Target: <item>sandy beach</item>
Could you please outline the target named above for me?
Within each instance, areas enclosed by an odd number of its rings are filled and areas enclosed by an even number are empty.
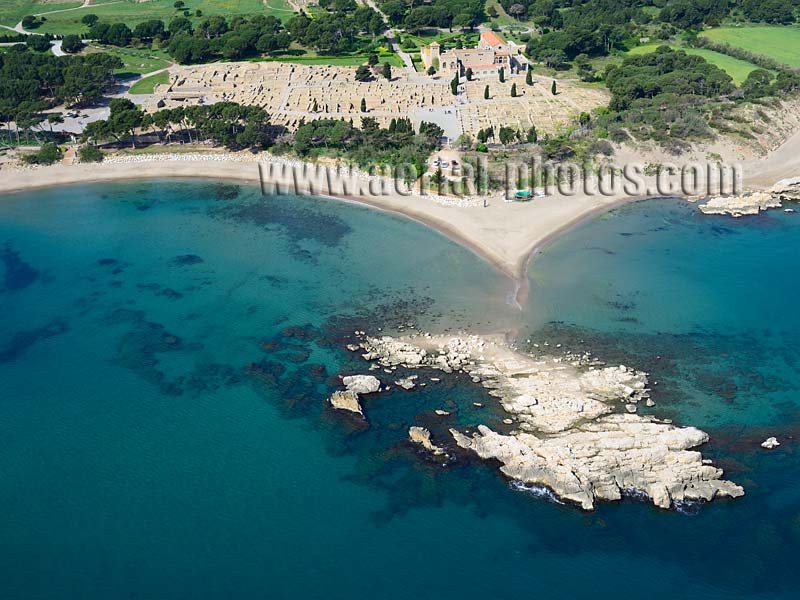
[[[486,199],[486,206],[481,202],[464,202],[460,205],[450,205],[429,196],[388,193],[355,195],[337,187],[336,181],[326,189],[312,188],[313,194],[351,201],[399,214],[425,224],[475,252],[517,283],[517,299],[521,304],[527,295],[526,269],[530,258],[549,241],[588,217],[628,202],[645,199],[660,194],[591,194],[583,192],[570,195],[555,193],[526,203],[504,202],[498,192]],[[112,159],[104,163],[65,165],[0,171],[0,194],[71,184],[166,178],[207,178],[265,185],[271,190],[275,187],[308,194],[307,186],[262,167],[269,163],[255,156],[213,153],[202,155],[184,154],[145,158]],[[800,173],[800,152],[800,133],[791,136],[779,149],[765,157],[744,163],[744,189],[765,189],[779,179]]]
[[[488,200],[486,206],[445,206],[426,197],[395,194],[358,196],[339,193],[319,193],[315,195],[336,197],[400,214],[427,225],[469,248],[513,279],[520,280],[528,258],[532,251],[560,232],[597,211],[607,210],[623,202],[625,198],[579,195],[570,197],[550,196],[528,203],[504,203],[497,194]],[[0,173],[0,194],[71,184],[165,178],[204,178],[233,180],[257,185],[261,180],[257,161],[191,159],[191,154],[180,160],[166,160],[126,163],[59,165]],[[264,183],[281,186],[292,186],[294,181],[267,176],[265,169]],[[299,192],[308,191],[301,186]]]

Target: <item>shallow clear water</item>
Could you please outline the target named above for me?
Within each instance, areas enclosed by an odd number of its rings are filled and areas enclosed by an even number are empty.
[[[767,454],[756,445],[765,435],[796,435],[798,398],[792,364],[798,325],[793,303],[798,282],[791,257],[800,247],[800,222],[778,213],[742,222],[697,216],[687,206],[662,201],[622,209],[569,233],[533,262],[531,304],[520,314],[506,303],[512,284],[466,250],[415,223],[373,210],[326,200],[284,197],[261,202],[254,189],[226,184],[151,182],[70,187],[7,197],[0,202],[0,430],[0,598],[69,598],[392,597],[642,596],[790,597],[800,541],[800,474],[792,441]],[[352,331],[417,322],[432,330],[528,328],[524,336],[579,347],[650,370],[659,381],[656,410],[712,432],[708,451],[749,493],[743,500],[711,503],[691,515],[659,511],[632,499],[588,514],[510,489],[489,465],[460,459],[444,468],[425,459],[404,441],[409,424],[424,424],[443,440],[445,427],[497,421],[502,415],[471,406],[485,394],[459,378],[410,392],[395,391],[366,401],[368,429],[324,408],[339,373],[363,370],[365,364],[342,349]],[[456,410],[449,421],[432,415],[439,406]]]

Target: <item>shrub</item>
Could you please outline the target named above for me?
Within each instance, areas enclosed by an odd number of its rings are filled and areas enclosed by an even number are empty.
[[[47,143],[42,146],[38,152],[24,156],[23,161],[30,164],[46,165],[50,165],[61,160],[61,152],[57,145],[52,143]]]
[[[91,145],[83,145],[78,152],[78,156],[81,163],[103,162],[104,157],[103,153],[95,146]]]

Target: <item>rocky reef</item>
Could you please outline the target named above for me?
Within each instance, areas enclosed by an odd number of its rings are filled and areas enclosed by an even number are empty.
[[[800,201],[800,178],[790,178],[779,181],[766,191],[759,191],[747,192],[740,195],[718,196],[709,199],[706,203],[699,206],[700,210],[705,214],[725,214],[735,217],[750,215],[755,215],[763,211],[773,208],[781,208],[783,201]]]
[[[683,502],[744,495],[742,487],[722,479],[723,471],[715,467],[698,452],[689,450],[708,441],[708,435],[693,427],[679,427],[651,416],[635,414],[639,403],[650,403],[647,374],[624,366],[600,367],[580,356],[556,357],[536,357],[517,351],[499,337],[437,337],[425,333],[401,339],[387,336],[378,338],[362,337],[363,358],[385,367],[430,368],[448,373],[465,372],[497,399],[515,427],[510,433],[499,433],[482,424],[473,433],[449,430],[456,444],[482,458],[499,460],[501,472],[516,482],[547,486],[560,498],[574,502],[590,511],[598,500],[618,500],[625,494],[646,494],[657,507],[669,508]],[[410,439],[430,450],[441,449],[433,446],[422,428],[412,428]]]
[[[364,416],[359,400],[360,395],[368,394],[378,392],[381,386],[380,382],[376,377],[369,375],[354,375],[341,378],[342,382],[345,386],[346,390],[334,392],[329,399],[330,404],[336,409],[345,410],[357,414],[363,418]]]

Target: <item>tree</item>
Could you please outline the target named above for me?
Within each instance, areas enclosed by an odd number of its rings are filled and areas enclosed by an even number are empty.
[[[581,127],[585,128],[589,125],[591,118],[588,112],[581,112],[579,116],[579,123]]]
[[[360,108],[361,112],[363,113],[367,112],[367,107],[366,103],[365,98],[363,98],[361,99]]]
[[[526,72],[526,84],[529,86],[533,85],[532,71],[530,67],[529,67]]]
[[[24,161],[32,164],[49,165],[61,160],[61,151],[57,145],[52,143],[47,143],[42,146],[38,152],[23,157]]]
[[[451,92],[454,96],[458,94],[459,81],[459,77],[458,73],[456,73],[450,83]]]
[[[535,125],[532,125],[528,131],[526,137],[528,143],[536,143],[538,140],[538,133]]]
[[[386,79],[390,81],[392,77],[392,75],[391,66],[389,62],[384,62],[382,69],[382,76]]]
[[[85,25],[89,27],[94,26],[98,22],[99,18],[96,14],[86,14],[81,18],[81,22]]]
[[[557,85],[556,80],[553,80],[551,87],[551,91],[552,95],[557,95]]]
[[[81,163],[93,163],[101,162],[104,157],[103,153],[95,146],[90,144],[85,144],[78,149],[78,157]]]
[[[512,16],[518,20],[521,20],[523,16],[527,13],[527,7],[522,4],[516,3],[511,5],[508,9],[508,14]]]
[[[78,35],[73,34],[65,35],[62,41],[62,50],[67,53],[72,54],[79,52],[84,46],[83,42]]]
[[[489,87],[490,86],[486,85],[484,91],[484,99],[488,100],[490,97]]]
[[[355,76],[355,80],[361,82],[369,81],[372,77],[372,73],[370,68],[365,65],[360,65],[356,70]]]
[[[122,47],[129,45],[133,37],[133,34],[129,27],[124,23],[114,23],[108,30],[104,42],[113,45]]]
[[[511,127],[502,126],[499,131],[499,140],[503,145],[507,145],[513,142],[517,137],[517,133],[515,129]]]
[[[500,67],[499,74],[499,80],[502,84],[505,80],[505,72],[504,67]]]
[[[461,133],[455,142],[457,148],[462,151],[467,151],[471,149],[473,145],[473,140],[471,136],[467,133]]]
[[[430,66],[427,71],[427,75],[430,76],[432,76],[436,74],[436,69],[433,67],[435,66]]]
[[[176,0],[173,5],[175,9],[180,10],[184,8],[185,7],[185,3],[181,0]]]
[[[50,50],[50,41],[48,37],[40,35],[29,35],[26,41],[26,45],[32,50],[39,52],[44,52]]]
[[[379,62],[379,58],[377,54],[373,53],[371,53],[368,57],[368,65],[373,67],[377,65]]]
[[[512,98],[517,96],[517,92],[516,83],[513,83],[511,87],[511,96]]]
[[[474,74],[472,68],[470,67],[469,66],[466,70],[466,77],[467,81],[472,81],[473,79]]]

